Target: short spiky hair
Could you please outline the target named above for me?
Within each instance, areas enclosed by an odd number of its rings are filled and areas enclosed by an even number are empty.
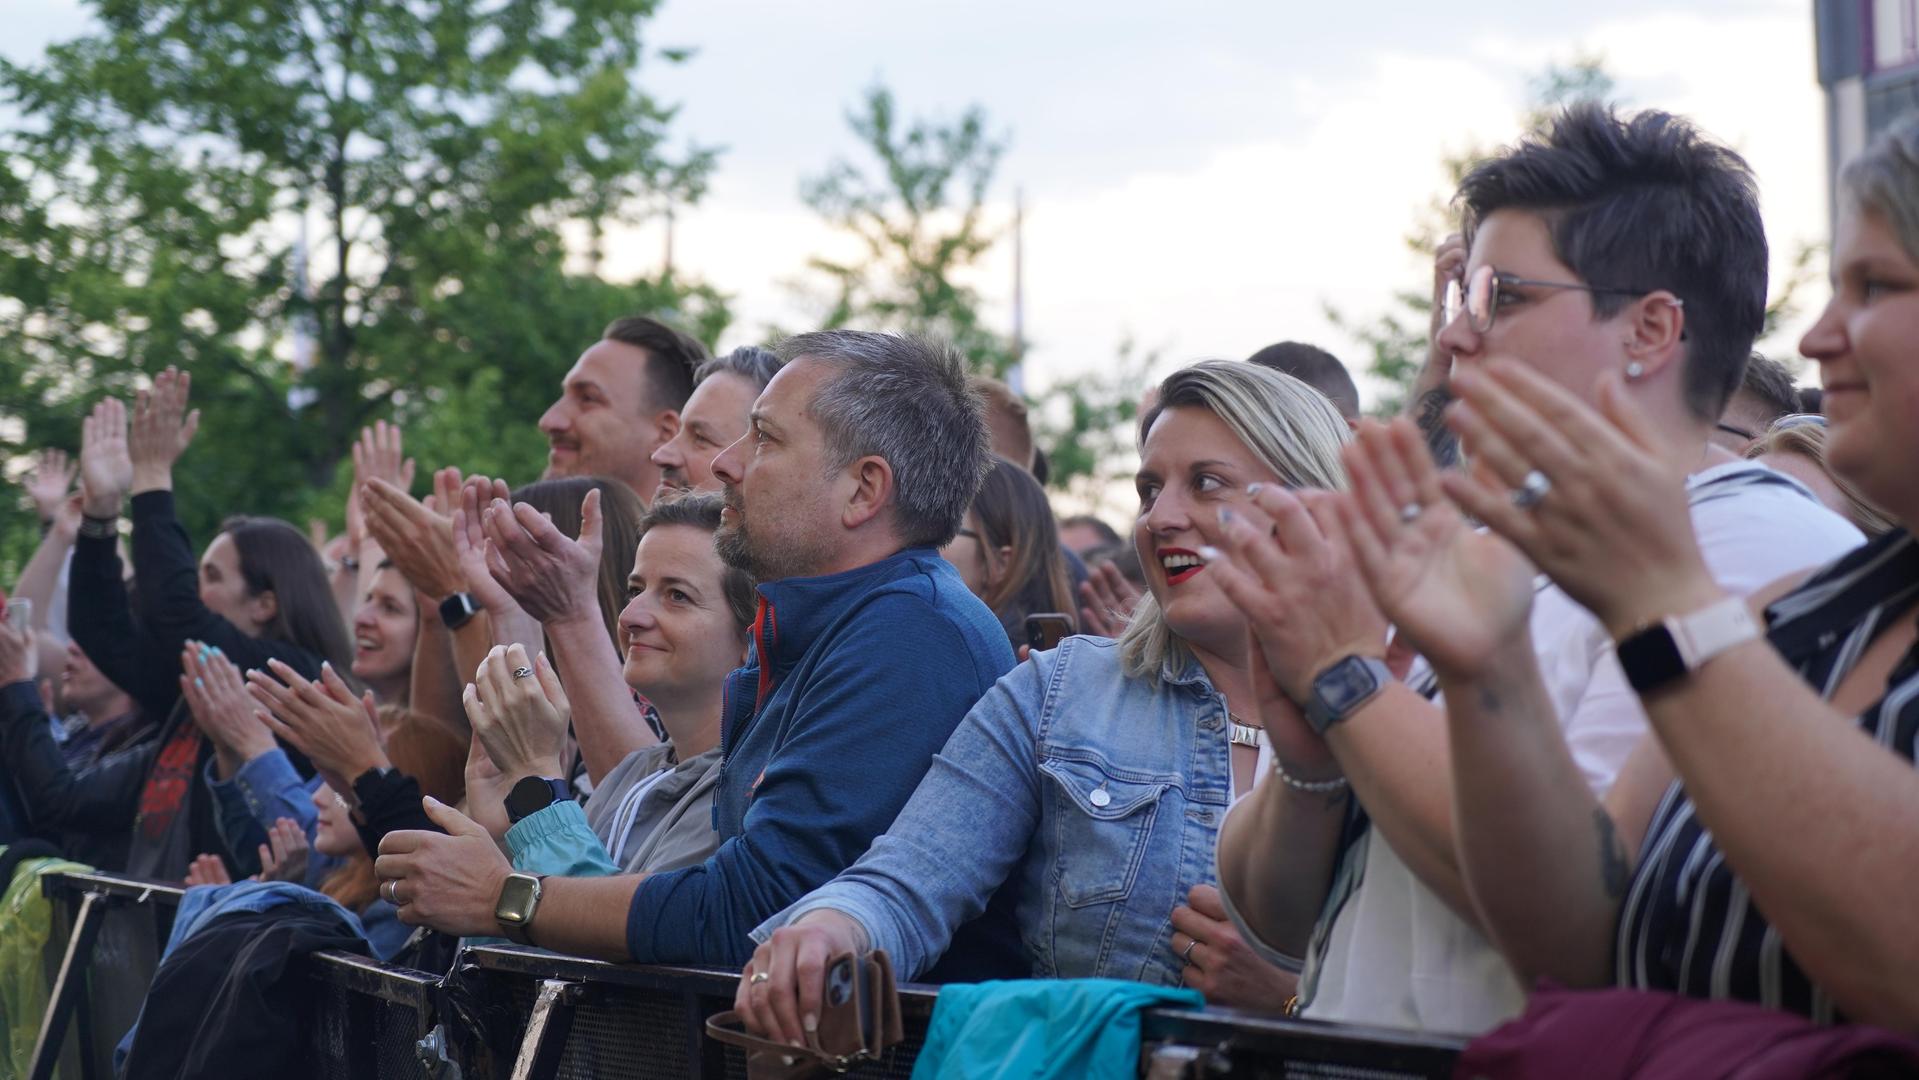
[[[1716,419],[1739,384],[1753,343],[1763,327],[1769,256],[1753,177],[1745,160],[1680,117],[1651,109],[1623,119],[1609,107],[1586,102],[1565,109],[1547,130],[1474,167],[1461,182],[1457,197],[1465,209],[1468,229],[1500,209],[1538,213],[1549,226],[1556,256],[1589,285],[1623,289],[1668,290],[1683,301],[1688,344],[1684,381],[1687,404],[1700,419]],[[1591,294],[1596,318],[1610,317],[1631,301],[1628,295]]]

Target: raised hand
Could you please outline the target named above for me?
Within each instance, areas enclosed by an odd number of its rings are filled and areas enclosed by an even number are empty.
[[[370,769],[390,767],[379,736],[377,713],[370,692],[359,699],[327,664],[318,683],[305,679],[282,661],[268,660],[271,675],[256,670],[247,673],[248,691],[267,712],[263,719],[273,733],[305,754],[333,791],[347,797],[352,790],[352,781]]]
[[[110,519],[119,515],[122,504],[133,484],[133,466],[128,444],[127,415],[125,405],[112,397],[99,402],[83,421],[80,477],[84,514],[99,519]]]
[[[78,466],[63,449],[44,449],[34,456],[32,467],[25,480],[25,488],[35,506],[40,522],[54,522],[67,500],[68,492],[76,475]]]
[[[1475,678],[1503,647],[1527,645],[1533,572],[1523,555],[1497,536],[1476,532],[1442,491],[1440,474],[1419,431],[1403,417],[1386,426],[1366,419],[1342,453],[1352,490],[1340,502],[1341,517],[1373,601],[1398,628],[1398,641],[1425,656],[1439,674],[1460,678]]]
[[[374,425],[362,429],[351,450],[355,475],[346,506],[346,533],[357,552],[357,546],[365,538],[365,516],[363,490],[369,479],[378,478],[403,491],[410,491],[417,466],[413,459],[403,457],[403,438],[400,426],[379,420]]]
[[[367,532],[413,587],[436,603],[465,589],[465,579],[453,541],[451,519],[434,512],[396,486],[376,476],[368,480],[362,491]]]
[[[1079,586],[1082,632],[1107,637],[1118,637],[1124,630],[1136,605],[1143,594],[1111,561],[1089,569],[1087,580]]]
[[[172,466],[192,441],[201,418],[198,409],[187,412],[191,375],[170,366],[155,377],[152,388],[138,394],[128,438],[128,449],[133,468],[132,491],[171,490]]]
[[[1454,377],[1460,399],[1449,420],[1482,467],[1470,476],[1447,476],[1443,489],[1467,510],[1524,551],[1571,596],[1594,612],[1617,638],[1665,617],[1705,607],[1724,595],[1708,571],[1693,533],[1683,471],[1660,457],[1660,435],[1628,399],[1619,374],[1602,375],[1596,396],[1603,415],[1520,363],[1497,358],[1475,371]],[[1516,502],[1511,493],[1529,485],[1542,494],[1528,505]]]
[[[38,671],[38,651],[33,631],[25,625],[15,625],[7,618],[4,608],[0,606],[0,686],[33,681]],[[0,595],[0,604],[4,604],[4,595]]]
[[[268,842],[258,846],[261,870],[254,880],[298,883],[304,880],[309,860],[310,848],[305,834],[298,822],[288,818],[279,818],[268,831]]]
[[[224,863],[218,856],[210,854],[202,854],[195,857],[190,863],[184,882],[189,887],[205,885],[227,885],[233,883]]]
[[[582,521],[579,540],[570,539],[529,504],[510,505],[497,497],[482,512],[482,522],[489,545],[486,555],[488,569],[504,589],[532,616],[544,624],[570,619],[600,619],[597,585],[603,543],[599,490],[588,491],[581,505]]]
[[[242,672],[217,648],[189,640],[181,655],[180,688],[198,728],[215,745],[221,775],[230,777],[239,766],[275,748],[273,734],[261,716],[261,708],[247,692]]]
[[[452,533],[457,554],[465,577],[466,589],[486,611],[497,643],[508,644],[515,642],[537,644],[541,638],[539,622],[524,611],[488,569],[486,558],[487,541],[482,521],[482,509],[496,499],[504,501],[509,493],[504,481],[475,476],[469,478],[461,490],[452,517]]]
[[[561,776],[570,707],[557,675],[543,652],[531,664],[522,645],[495,646],[481,664],[474,682],[468,684],[461,700],[475,734],[509,786],[527,776]]]

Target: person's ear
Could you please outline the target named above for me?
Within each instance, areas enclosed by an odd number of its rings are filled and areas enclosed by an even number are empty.
[[[654,418],[655,436],[652,446],[656,450],[671,441],[678,434],[682,421],[678,410],[667,409],[657,413]]]
[[[858,459],[849,467],[848,474],[854,484],[842,510],[842,526],[848,530],[857,529],[880,515],[892,500],[894,493],[894,478],[890,463],[875,454]]]
[[[248,613],[258,626],[264,627],[272,623],[278,613],[277,593],[269,589],[248,597]]]
[[[985,565],[985,591],[990,594],[1010,567],[1014,548],[1009,544],[990,548],[983,548],[986,557],[983,561]]]
[[[1684,361],[1686,324],[1683,302],[1669,291],[1657,290],[1640,299],[1627,310],[1629,320],[1626,330],[1625,352],[1630,381],[1640,381],[1655,375],[1674,363]]]

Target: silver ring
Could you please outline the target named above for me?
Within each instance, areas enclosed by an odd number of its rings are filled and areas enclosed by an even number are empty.
[[[749,984],[756,985],[770,981],[770,974],[763,971],[753,972],[749,979]]]
[[[1182,958],[1182,963],[1191,964],[1191,954],[1199,943],[1196,939],[1190,939],[1189,944],[1181,954]]]
[[[1423,509],[1418,502],[1410,502],[1399,508],[1399,518],[1402,524],[1411,524],[1419,517]]]
[[[390,904],[398,907],[397,894],[397,879],[390,879],[382,883],[381,890],[382,896]]]
[[[512,678],[517,680],[532,677],[535,671],[531,668],[522,666],[514,669],[510,673]]]
[[[1510,497],[1514,506],[1522,510],[1528,510],[1539,504],[1552,489],[1552,481],[1542,472],[1536,469],[1526,474],[1518,488],[1512,491]]]

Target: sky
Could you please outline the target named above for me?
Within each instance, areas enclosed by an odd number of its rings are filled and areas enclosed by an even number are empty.
[[[904,116],[950,118],[977,104],[1009,142],[991,195],[990,220],[1010,223],[1014,189],[1025,192],[1025,306],[1029,388],[1112,363],[1124,339],[1161,353],[1163,370],[1195,358],[1244,356],[1274,340],[1308,340],[1355,359],[1359,348],[1326,319],[1328,303],[1360,318],[1389,308],[1394,293],[1431,279],[1402,240],[1423,205],[1445,192],[1444,153],[1515,138],[1532,75],[1583,53],[1601,55],[1626,105],[1681,111],[1746,155],[1758,175],[1778,280],[1797,246],[1827,239],[1823,96],[1815,78],[1811,4],[1794,0],[1616,1],[1604,6],[1527,2],[1306,4],[1283,0],[1186,3],[899,0],[666,0],[644,32],[654,46],[695,48],[687,64],[645,63],[636,77],[657,98],[678,104],[677,138],[725,149],[708,196],[677,214],[674,266],[729,294],[736,319],[722,346],[758,342],[769,326],[803,327],[815,313],[794,288],[810,256],[844,244],[801,202],[800,183],[839,156],[863,164],[844,115],[876,81],[892,88]],[[87,28],[78,0],[0,0],[0,55],[19,61]],[[657,223],[610,234],[602,270],[615,277],[656,272],[666,245]],[[1000,244],[973,278],[999,325],[1011,325],[1012,246]],[[1770,349],[1791,356],[1810,309]],[[1804,308],[1824,302],[1823,265]]]

